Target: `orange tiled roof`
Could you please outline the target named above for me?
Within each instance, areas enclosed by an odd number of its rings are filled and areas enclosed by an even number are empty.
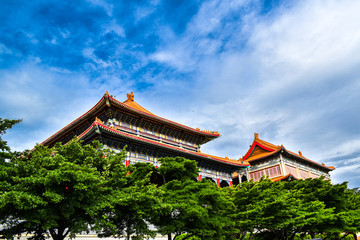
[[[255,133],[254,136],[255,137],[254,142],[257,142],[266,147],[270,149],[275,150],[279,149],[280,146],[277,146],[261,139],[259,138],[258,133]]]
[[[133,108],[142,112],[144,112],[151,115],[155,116],[157,115],[155,115],[146,109],[144,108],[136,102],[134,100],[134,95],[132,91],[130,94],[128,92],[127,96],[127,100],[122,103],[126,105],[129,107]],[[208,133],[217,135],[221,135],[217,132],[219,131],[203,130],[196,128],[196,130],[204,133]]]
[[[267,155],[271,155],[271,152],[277,151],[277,150],[281,149],[281,146],[277,146],[275,145],[260,139],[259,138],[258,133],[255,133],[254,136],[254,140],[249,149],[243,158],[245,160],[246,160],[250,161],[254,159],[266,157]],[[257,146],[261,148],[262,150],[263,151],[259,152],[254,151]]]
[[[281,148],[280,146],[279,148],[274,151],[270,152],[266,152],[254,155],[251,155],[253,156],[247,158],[246,161],[250,162],[255,160],[264,158],[272,155],[282,149]]]
[[[110,95],[107,91],[104,95],[108,95],[110,100],[112,100],[128,107],[131,109],[134,109],[141,112],[151,116],[157,119],[168,122],[169,123],[174,124],[178,126],[184,127],[193,131],[195,130],[196,132],[208,135],[212,135],[214,137],[219,137],[220,135],[221,134],[217,131],[205,130],[201,130],[198,128],[195,129],[172,121],[158,116],[152,113],[134,101],[134,96],[133,92],[127,94],[127,100],[123,102],[120,102],[111,96]]]
[[[271,181],[275,182],[283,180],[291,176],[296,180],[298,180],[298,178],[297,178],[290,173],[291,174],[287,174],[287,175],[274,178],[271,179]]]

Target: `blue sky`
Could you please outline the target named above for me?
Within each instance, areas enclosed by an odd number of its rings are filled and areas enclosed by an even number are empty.
[[[235,1],[210,0],[206,1],[108,1],[98,0],[76,1],[30,1],[2,0],[0,12],[0,118],[22,118],[23,122],[3,136],[14,150],[30,149],[91,108],[107,90],[119,100],[125,100],[127,92],[133,91],[137,102],[155,114],[194,127],[218,131],[222,134],[220,138],[203,146],[202,152],[233,158],[238,158],[244,155],[252,141],[254,132],[258,132],[261,138],[277,145],[281,144],[293,151],[301,150],[304,156],[337,168],[332,174],[333,183],[348,181],[351,187],[360,187],[360,26],[360,1],[313,1],[309,0],[297,1]]]

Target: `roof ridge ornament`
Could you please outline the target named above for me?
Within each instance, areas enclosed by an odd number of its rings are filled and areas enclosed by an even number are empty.
[[[298,151],[300,156],[303,156],[301,151]]]
[[[103,122],[97,117],[96,117],[94,122],[97,123],[103,124]]]
[[[132,91],[131,93],[127,93],[127,100],[130,101],[134,101],[134,95]]]
[[[201,130],[201,129],[197,127],[196,130],[199,131],[212,134],[219,134],[219,132],[218,131],[208,130]]]
[[[109,96],[111,96],[108,91],[107,89],[104,95],[106,102],[105,104],[109,107],[112,105],[110,105]]]
[[[259,134],[258,133],[254,133],[254,137],[255,139],[259,139]]]

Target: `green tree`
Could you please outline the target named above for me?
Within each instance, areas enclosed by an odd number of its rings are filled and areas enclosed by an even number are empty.
[[[13,164],[11,161],[16,154],[12,152],[6,141],[3,140],[2,137],[6,132],[7,130],[11,128],[22,120],[14,120],[4,119],[0,118],[0,226],[6,227],[12,223],[12,219],[8,217],[7,210],[4,206],[2,199],[5,192],[8,191],[11,185],[8,179],[12,176],[13,170]],[[0,236],[3,235],[0,231]]]
[[[153,237],[156,235],[156,231],[150,229],[149,223],[151,219],[160,209],[160,202],[158,197],[156,185],[155,185],[150,182],[150,178],[155,168],[152,164],[142,163],[138,163],[129,166],[128,169],[132,174],[126,176],[126,183],[121,185],[120,185],[115,182],[111,184],[112,192],[109,202],[109,207],[106,209],[105,214],[106,218],[97,225],[97,232],[100,237],[106,237],[113,236],[120,237],[125,236],[126,240],[131,238],[142,239],[149,236]]]
[[[169,181],[176,180],[181,181],[192,180],[196,180],[198,176],[199,170],[196,161],[187,159],[182,157],[165,157],[159,159],[161,165],[158,169],[159,174],[162,176],[164,183],[171,182]]]
[[[0,118],[0,164],[4,164],[5,160],[10,159],[12,159],[13,155],[10,148],[7,144],[7,142],[2,139],[2,135],[4,135],[8,129],[10,129],[15,125],[20,122],[22,121],[20,120],[14,120],[4,119]]]
[[[168,157],[159,159],[161,163],[161,167],[157,168],[154,165],[146,163],[137,163],[129,166],[127,170],[132,174],[127,175],[125,187],[118,188],[118,185],[112,185],[113,191],[110,208],[107,209],[106,218],[98,227],[99,236],[107,236],[114,235],[118,237],[125,235],[126,239],[130,239],[130,236],[136,237],[140,239],[146,236],[153,236],[157,233],[153,230],[150,230],[150,223],[158,223],[162,221],[159,219],[168,213],[170,204],[169,202],[164,203],[165,189],[159,187],[176,179],[184,180],[187,179],[196,179],[198,172],[196,162],[181,157],[171,158]]]
[[[179,157],[173,158],[160,158],[161,165],[157,170],[162,177],[164,184],[160,186],[158,192],[162,201],[160,210],[152,220],[153,223],[161,234],[167,234],[169,240],[171,240],[173,233],[175,239],[189,239],[193,238],[202,239],[223,239],[222,229],[229,224],[229,220],[224,213],[229,206],[229,204],[223,192],[221,192],[217,185],[207,180],[199,182],[196,180],[199,171],[195,161]]]
[[[260,215],[269,217],[262,218],[260,222],[267,230],[265,234],[270,235],[274,235],[278,239],[294,239],[296,235],[303,232],[305,227],[315,225],[321,223],[327,219],[332,218],[333,209],[327,208],[324,203],[316,199],[306,199],[302,191],[297,189],[285,189],[286,182],[277,182],[273,184],[273,188],[268,192],[264,194],[269,195],[259,202],[263,206],[259,209]]]
[[[304,227],[303,230],[310,234],[313,238],[317,234],[325,234],[326,238],[331,239],[338,239],[351,235],[355,236],[356,232],[360,231],[360,200],[359,195],[353,191],[348,189],[347,183],[335,184],[331,184],[329,180],[325,180],[322,178],[317,179],[309,179],[288,183],[286,187],[288,189],[295,189],[303,191],[303,197],[305,201],[315,200],[320,201],[324,204],[326,209],[332,209],[333,213],[324,218],[316,224],[312,224]]]
[[[189,180],[184,181],[172,180],[164,185],[162,188],[164,192],[164,201],[165,207],[160,218],[161,222],[157,225],[160,233],[168,235],[171,240],[169,233],[174,233],[174,239],[176,239],[183,234],[187,235],[181,239],[186,239],[195,236],[201,239],[224,239],[223,230],[226,226],[230,225],[229,218],[224,214],[229,206],[227,199],[217,186],[210,181],[206,180],[200,182]]]
[[[31,152],[30,157],[14,159],[14,174],[11,179],[13,185],[1,195],[1,209],[6,209],[5,215],[13,220],[11,226],[3,231],[7,233],[33,233],[35,239],[42,239],[49,234],[55,240],[62,240],[68,235],[72,236],[77,233],[88,230],[89,225],[95,223],[98,213],[108,205],[109,196],[112,192],[110,184],[121,184],[125,179],[124,154],[115,154],[103,148],[98,141],[84,146],[75,139],[65,145],[57,144],[51,148],[39,145]],[[109,178],[113,183],[108,182]]]
[[[293,182],[272,182],[266,179],[256,182],[242,183],[236,194],[235,204],[237,207],[237,227],[242,234],[240,239],[244,239],[247,234],[259,239],[294,239],[298,234],[303,233],[308,226],[318,225],[327,220],[333,218],[333,208],[327,208],[323,201],[313,198],[307,198],[302,189],[292,188]]]

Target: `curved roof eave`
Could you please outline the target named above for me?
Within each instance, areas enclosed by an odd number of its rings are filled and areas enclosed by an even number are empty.
[[[322,168],[324,168],[331,171],[335,169],[335,168],[330,167],[319,163],[309,159],[305,157],[292,152],[287,150],[286,148],[282,148],[284,149],[286,153],[299,159],[301,159],[311,163],[318,166]]]
[[[274,155],[282,150],[284,150],[284,152],[290,155],[299,159],[304,160],[319,167],[324,168],[331,171],[335,169],[334,168],[324,165],[321,164],[304,157],[296,154],[292,152],[287,150],[285,147],[281,146],[280,148],[272,152],[269,152],[268,154],[258,157],[260,158],[256,158],[246,161],[249,161],[249,163],[266,158]]]
[[[65,132],[73,127],[78,123],[89,115],[96,110],[97,110],[101,107],[102,107],[107,104],[106,103],[105,94],[92,108],[77,118],[55,133],[41,143],[43,145],[49,145],[53,140],[54,142],[55,138],[60,136]]]
[[[291,176],[292,177],[296,180],[298,180],[300,179],[296,177],[292,174],[290,173],[284,176],[279,177],[271,179],[270,180],[274,182],[281,181]]]

